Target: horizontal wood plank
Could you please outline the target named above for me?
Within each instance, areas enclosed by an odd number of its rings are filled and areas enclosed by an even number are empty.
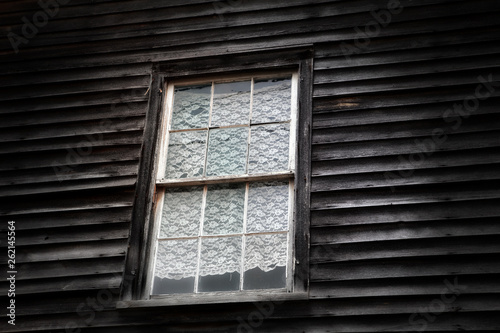
[[[496,221],[497,217],[490,217],[488,218],[458,219],[423,221],[413,221],[401,222],[379,223],[375,226],[368,224],[338,226],[324,226],[311,229],[311,245],[332,244],[339,244],[399,240],[436,239],[436,243],[439,243],[439,239],[451,237],[500,235],[500,226]]]
[[[500,248],[498,244],[500,240],[500,235],[487,236],[434,238],[427,239],[379,241],[342,244],[318,244],[311,247],[311,263],[318,263],[341,262],[354,262],[360,260],[371,260],[393,258],[432,257],[436,256],[459,255],[475,255],[500,254]]]
[[[19,229],[23,231],[16,236],[16,245],[21,246],[32,246],[36,245],[79,242],[83,242],[103,240],[126,239],[129,235],[129,228],[128,223],[111,223],[101,222],[94,225],[84,225],[84,224],[71,227],[47,228],[45,230],[40,222],[40,229],[31,230],[22,228],[25,225],[21,225]],[[18,226],[24,222],[16,221]],[[96,216],[100,215],[99,213],[95,213]]]
[[[401,106],[393,107],[346,111],[337,111],[316,113],[313,118],[313,129],[321,129],[334,128],[365,125],[372,124],[385,124],[389,125],[392,123],[435,119],[436,120],[441,119],[444,125],[445,118],[449,121],[453,117],[447,112],[454,104],[444,103]],[[500,101],[498,98],[490,98],[481,102],[479,108],[470,114],[473,116],[482,115],[497,114]],[[463,100],[455,101],[463,104]],[[455,123],[459,120],[452,120]]]
[[[21,295],[45,294],[53,292],[56,293],[78,291],[87,291],[89,294],[94,291],[110,289],[118,289],[120,285],[122,277],[121,274],[116,273],[114,274],[106,274],[75,277],[63,278],[54,278],[34,280],[24,280],[16,283],[16,294]],[[7,294],[8,286],[5,282],[0,288],[3,295]]]
[[[318,129],[313,132],[312,144],[340,143],[344,142],[365,141],[369,138],[371,140],[377,140],[398,138],[427,136],[431,138],[430,140],[436,142],[432,144],[435,148],[448,138],[444,135],[450,134],[469,133],[485,131],[492,131],[500,129],[500,113],[496,113],[484,115],[478,115],[471,112],[467,118],[459,119],[451,118],[445,108],[441,119],[399,122],[372,125],[354,126],[350,126],[339,128]],[[434,148],[430,145],[428,151]]]
[[[365,280],[384,278],[415,277],[413,278],[440,275],[454,275],[459,276],[464,274],[468,275],[473,274],[500,274],[500,266],[497,259],[498,255],[492,256],[481,255],[481,260],[477,257],[470,257],[450,256],[430,258],[413,258],[376,260],[372,262],[354,262],[340,263],[318,264],[311,268],[311,281],[328,281]]]
[[[0,128],[7,128],[25,126],[37,126],[54,124],[69,123],[77,121],[82,121],[97,120],[107,122],[107,119],[125,119],[132,117],[144,116],[146,112],[147,103],[143,102],[138,102],[134,103],[116,103],[107,105],[78,107],[65,109],[46,110],[42,112],[37,111],[0,115]]]
[[[17,248],[16,255],[16,264],[21,265],[25,263],[47,262],[45,263],[53,262],[76,259],[84,259],[101,258],[122,256],[126,255],[127,239],[118,239],[120,240],[93,241],[80,243],[76,242],[68,244],[55,244],[40,246],[21,246]]]
[[[389,223],[400,222],[411,222],[441,220],[446,220],[496,217],[500,215],[500,207],[498,204],[498,199],[480,200],[466,200],[464,197],[464,201],[448,202],[433,202],[413,204],[363,207],[336,209],[320,209],[311,211],[311,225],[316,226],[358,225],[367,224]]]
[[[317,192],[330,191],[385,187],[389,186],[395,190],[395,187],[411,185],[436,184],[458,183],[475,181],[500,180],[500,175],[498,171],[499,165],[495,164],[487,165],[480,165],[478,164],[473,167],[450,168],[428,169],[419,169],[408,173],[395,171],[388,173],[358,173],[351,175],[316,177],[312,177],[312,192]]]
[[[405,205],[423,203],[489,199],[500,199],[500,191],[494,187],[498,185],[498,181],[485,181],[483,182],[458,183],[431,185],[407,186],[390,189],[390,187],[358,190],[352,190],[325,192],[313,192],[311,196],[311,209],[346,208],[358,207],[379,206]]]
[[[318,161],[312,162],[312,176],[347,175],[361,173],[384,172],[392,172],[391,176],[400,175],[402,178],[411,177],[421,169],[432,169],[478,165],[496,164],[500,162],[500,151],[495,147],[490,148],[468,149],[452,151],[438,151],[434,153],[428,158],[416,163],[410,162],[408,155],[390,156],[378,156],[337,160]]]
[[[140,145],[116,145],[112,147],[98,147],[92,146],[91,142],[87,141],[87,147],[92,147],[88,151],[78,152],[79,145],[82,141],[77,141],[77,143],[68,145],[66,150],[42,152],[36,152],[28,154],[5,154],[0,162],[0,170],[15,170],[45,168],[48,167],[53,169],[56,174],[64,174],[72,171],[67,169],[83,164],[100,163],[104,163],[112,161],[127,161],[139,159],[140,149]]]
[[[489,293],[496,294],[500,293],[500,289],[497,282],[499,275],[495,274],[478,276],[474,275],[448,276],[440,276],[420,277],[418,284],[414,283],[414,279],[410,278],[389,279],[374,279],[367,284],[365,280],[316,282],[312,283],[310,293],[311,298],[325,298],[323,297],[338,298],[369,297],[391,296],[438,295],[446,288],[446,280],[452,284],[458,284],[458,289],[461,294],[478,294]]]
[[[0,177],[0,186],[7,186],[27,184],[33,185],[37,183],[58,182],[73,180],[96,179],[129,176],[136,176],[138,172],[138,163],[135,159],[131,161],[102,163],[96,164],[82,164],[73,166],[58,173],[52,168],[44,168],[21,170],[7,171],[3,171]]]
[[[86,275],[94,275],[101,274],[118,273],[122,272],[124,259],[124,256],[119,256],[115,257],[108,257],[92,259],[73,260],[48,262],[24,263],[17,265],[16,266],[18,272],[16,275],[16,280],[24,280],[48,278],[61,277],[66,277]],[[5,264],[2,268],[6,268]]]
[[[37,230],[34,232],[41,232],[40,229],[79,226],[102,226],[106,231],[106,225],[117,223],[126,223],[130,222],[132,209],[131,207],[125,207],[121,206],[116,208],[105,208],[107,207],[86,209],[71,211],[60,211],[37,214],[15,215],[11,216],[11,219],[16,221],[16,230]],[[8,230],[6,224],[0,225],[0,231],[6,232]]]
[[[331,160],[346,159],[392,155],[397,156],[414,154],[413,157],[422,154],[422,150],[417,150],[418,139],[422,141],[431,138],[428,136],[421,136],[423,137],[406,138],[387,140],[379,140],[356,142],[313,145],[312,152],[312,157],[313,161]],[[498,147],[499,142],[498,131],[482,131],[484,132],[447,135],[446,139],[440,145],[436,145],[436,150],[424,151],[432,155],[436,152],[464,150]],[[428,158],[424,156],[422,160]],[[406,155],[406,159],[410,159]]]

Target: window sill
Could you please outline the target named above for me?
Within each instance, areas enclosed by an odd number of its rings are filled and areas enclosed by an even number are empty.
[[[186,294],[171,296],[158,296],[149,300],[140,300],[118,301],[116,305],[116,309],[155,307],[174,306],[188,305],[212,304],[233,303],[267,302],[275,302],[280,303],[285,301],[300,300],[305,300],[309,299],[309,294],[306,292],[294,293],[287,293],[267,292],[263,291],[258,293],[221,293],[199,294]]]

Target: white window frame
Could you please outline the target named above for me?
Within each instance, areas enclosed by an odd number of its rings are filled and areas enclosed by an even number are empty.
[[[296,141],[297,135],[297,120],[299,101],[298,91],[299,77],[297,71],[290,70],[267,72],[263,73],[258,71],[245,75],[219,75],[197,79],[181,80],[173,80],[165,83],[164,89],[166,98],[164,98],[160,135],[160,152],[157,159],[156,190],[155,207],[153,216],[152,233],[155,237],[152,241],[152,248],[148,262],[147,272],[146,291],[151,299],[178,299],[183,298],[185,303],[189,304],[195,299],[207,299],[213,296],[217,297],[226,296],[230,297],[235,296],[249,295],[266,293],[271,294],[293,293],[295,260],[294,245],[295,230],[294,209],[295,202],[294,193],[294,180],[296,167],[297,145]],[[285,180],[290,180],[289,193],[289,227],[288,232],[287,275],[286,288],[282,289],[228,291],[218,292],[208,292],[196,293],[196,285],[195,292],[191,293],[156,295],[151,295],[153,284],[159,233],[164,199],[165,188],[172,187],[204,185],[206,190],[206,185],[210,184],[234,182],[246,182],[246,193],[248,194],[248,182],[270,180]],[[289,149],[289,171],[251,175],[245,174],[241,175],[201,177],[185,179],[165,179],[165,172],[168,143],[173,108],[174,86],[180,86],[202,84],[212,82],[212,99],[213,95],[214,83],[229,82],[252,79],[251,104],[252,109],[254,79],[278,78],[291,75],[291,103]],[[241,273],[239,278],[243,279],[244,272]],[[211,99],[210,108],[213,103]]]

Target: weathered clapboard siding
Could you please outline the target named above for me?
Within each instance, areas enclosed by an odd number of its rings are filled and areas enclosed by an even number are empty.
[[[71,71],[53,71],[38,75],[29,74],[22,76],[0,75],[2,90],[0,149],[1,161],[0,210],[4,219],[16,221],[16,262],[19,273],[16,277],[16,298],[19,305],[19,317],[50,311],[75,311],[86,295],[108,288],[118,294],[128,242],[131,213],[148,99],[144,94],[150,83],[150,65],[137,65],[99,68]],[[4,299],[7,294],[8,284],[2,281],[0,288]],[[1,228],[2,239],[6,238],[5,223]],[[1,265],[6,272],[8,267]]]
[[[313,297],[336,297],[340,298],[438,294],[442,291],[444,281],[457,279],[458,285],[472,294],[498,293],[498,286],[491,286],[498,277],[499,226],[497,222],[499,195],[494,189],[499,172],[496,152],[500,142],[495,124],[498,114],[498,99],[492,97],[481,103],[477,113],[463,119],[458,129],[445,122],[445,111],[474,93],[481,75],[498,81],[498,55],[490,43],[441,43],[432,39],[421,49],[414,49],[423,38],[413,41],[413,45],[401,38],[374,43],[361,55],[351,55],[348,62],[331,43],[316,49],[315,71],[315,109],[313,139],[313,168],[311,234],[311,293]],[[436,128],[448,135],[445,141],[436,144],[412,164],[403,162],[427,148],[417,145],[430,137]],[[486,329],[492,329],[495,325],[491,318]],[[434,41],[441,47],[431,47]],[[437,330],[430,325],[426,330]]]
[[[118,40],[113,45],[108,41],[102,43],[100,55],[89,45],[84,49],[75,46],[73,51],[60,48],[39,48],[32,56],[37,58],[37,61],[27,61],[29,49],[16,55],[6,55],[0,59],[6,61],[23,61],[22,65],[14,63],[2,64],[0,68],[3,72],[38,71],[45,69],[66,68],[85,66],[95,66],[112,63],[132,63],[178,59],[197,57],[209,54],[222,54],[228,51],[239,52],[243,50],[265,48],[270,45],[281,46],[318,42],[341,41],[356,38],[356,32],[353,28],[353,22],[360,22],[361,27],[374,18],[366,10],[383,6],[387,3],[379,1],[354,16],[348,14],[317,19],[315,13],[311,14],[315,19],[299,21],[280,26],[257,24],[255,29],[251,25],[243,30],[241,35],[233,34],[229,36],[230,31],[217,15],[201,16],[212,21],[219,21],[220,29],[216,31],[207,31],[207,38],[193,31],[191,39],[183,35],[176,44],[171,40],[177,36],[166,35],[162,38],[156,37],[148,43],[141,37],[137,43],[131,43],[128,39]],[[433,31],[444,32],[443,38],[449,39],[452,30],[495,26],[499,4],[491,1],[480,2],[443,1],[435,0],[434,3],[450,2],[446,5],[413,7],[413,2],[405,1],[406,10],[393,18],[392,24],[380,32],[380,36],[414,35],[429,32],[429,24],[432,24]],[[133,50],[137,52],[106,54],[111,50]],[[207,11],[215,14],[216,8],[211,4],[207,6]],[[448,43],[454,43],[453,39],[467,38],[467,36],[452,37]],[[274,6],[266,2],[262,9]],[[90,52],[91,56],[81,56],[82,52]],[[131,18],[137,19],[136,13],[130,13]],[[480,36],[473,36],[475,41],[481,41]],[[187,21],[184,29],[189,29],[189,21]],[[304,31],[313,31],[313,34],[304,34]],[[54,58],[58,56],[67,56],[62,59]],[[43,62],[42,57],[51,58]],[[231,14],[224,13],[223,18]],[[298,13],[304,8],[297,8]],[[311,4],[304,0],[303,4]],[[71,54],[75,57],[68,58]],[[144,51],[145,47],[150,51]],[[453,11],[448,10],[453,7]]]
[[[216,8],[210,0],[200,4],[191,1],[189,6],[175,7],[170,3],[152,5],[148,4],[140,6],[135,5],[136,9],[142,9],[141,16],[137,16],[135,11],[127,11],[127,2],[122,1],[120,7],[114,6],[113,12],[120,8],[121,13],[92,19],[88,22],[68,18],[103,14],[107,12],[93,10],[89,13],[73,7],[60,9],[62,19],[54,18],[59,23],[48,27],[43,31],[57,37],[50,44],[42,38],[36,40],[34,45],[56,44],[61,42],[72,43],[96,39],[113,39],[154,34],[158,35],[173,32],[182,32],[188,30],[219,28],[225,24],[235,27],[274,22],[296,20],[311,18],[346,15],[366,12],[387,5],[384,0],[375,0],[368,3],[362,0],[357,0],[344,3],[340,2],[335,6],[328,6],[332,1],[323,0],[311,2],[302,0],[284,1],[276,1],[271,4],[261,0],[249,2],[244,6],[222,6],[225,18],[223,22],[213,15]],[[115,29],[111,34],[104,29],[100,33],[90,36],[86,35],[83,40],[78,38],[78,33],[72,33],[72,40],[60,38],[53,32],[64,31],[70,29],[80,29],[112,27],[125,24],[129,25],[117,33]],[[161,21],[166,24],[170,21],[177,23],[180,19],[184,20],[184,24],[188,23],[188,29],[184,26],[167,26],[163,24],[159,26],[151,26],[138,32],[132,24]],[[426,8],[417,11],[431,16],[446,7],[438,5],[444,0],[422,0],[418,4],[408,3],[405,7],[419,6],[427,4],[438,4],[433,11]],[[457,12],[462,9],[468,9],[474,12],[481,12],[481,5],[488,2],[478,1],[475,6],[465,3],[457,7]],[[18,26],[8,26],[5,30],[10,31],[22,28]],[[251,12],[263,10],[262,15],[256,16]],[[186,22],[189,18],[194,22]]]
[[[407,323],[407,315],[388,315],[386,316],[346,317],[325,317],[306,319],[302,318],[292,319],[266,319],[259,328],[261,331],[287,333],[302,333],[301,326],[308,326],[308,332],[318,333],[327,332],[343,332],[355,330],[355,332],[371,332],[383,330],[390,332],[402,332],[410,330],[414,327]],[[458,317],[445,313],[440,316],[440,323],[430,322],[425,328],[432,332],[444,332],[443,327],[453,326],[459,330],[468,330],[472,327],[477,327],[484,330],[489,330],[492,325],[490,320],[491,314],[472,314],[468,317]],[[238,324],[231,320],[212,323],[188,323],[184,324],[172,323],[168,325],[170,332],[195,332],[199,331],[220,332],[233,332],[237,330]],[[160,330],[165,326],[157,325],[143,325],[139,327],[133,324],[141,321],[140,318],[132,318],[133,313],[128,317],[123,317],[118,320],[128,323],[114,330],[108,327],[103,328],[83,329],[82,332],[119,332],[134,333],[147,331],[152,332]],[[56,318],[60,318],[69,322],[78,317],[64,317],[59,316],[39,317],[40,322],[39,326],[31,326],[31,330],[44,329],[49,329]],[[498,320],[494,318],[493,323],[498,324]],[[386,330],[387,325],[392,329]]]
[[[151,153],[144,151],[147,105],[154,90],[150,75],[155,61],[165,73],[175,73],[179,63],[201,58],[207,59],[203,72],[220,72],[230,62],[231,55],[278,49],[297,48],[306,45],[314,49],[311,207],[310,300],[278,303],[256,331],[269,332],[337,332],[414,331],[421,327],[409,321],[411,315],[427,310],[446,288],[446,281],[456,285],[459,293],[455,301],[446,304],[433,321],[426,321],[425,331],[440,332],[456,330],[500,331],[500,259],[500,190],[500,123],[499,2],[490,0],[471,1],[445,0],[401,1],[405,9],[356,52],[345,58],[341,46],[343,42],[355,47],[359,29],[374,19],[369,11],[387,7],[388,0],[311,0],[220,2],[201,0],[144,1],[72,0],[26,45],[22,44],[18,55],[13,53],[6,38],[0,40],[0,212],[3,219],[16,220],[19,269],[17,284],[18,316],[16,328],[0,322],[1,331],[62,330],[74,322],[86,332],[234,332],[257,308],[251,303],[114,310],[114,304],[121,285],[141,158]],[[23,15],[29,18],[40,9],[35,0],[0,1],[0,34],[20,33]],[[493,79],[495,91],[468,117],[459,124],[443,120],[446,111],[476,92],[480,77]],[[113,296],[100,310],[76,313],[82,303],[106,292]],[[442,129],[448,136],[418,159],[417,155],[436,129]],[[0,282],[0,296],[5,296],[7,282]],[[0,238],[5,239],[6,224],[0,225]]]
[[[88,294],[101,289],[111,289],[116,290],[119,288],[121,281],[121,274],[116,273],[114,274],[103,274],[83,275],[79,277],[75,277],[70,280],[63,278],[58,278],[40,279],[32,281],[30,280],[22,280],[15,284],[20,288],[16,295],[29,295],[26,296],[28,300],[33,301],[37,298],[50,295],[49,293],[64,292],[84,291]],[[35,294],[45,294],[40,297]],[[23,311],[30,311],[27,309],[20,309]]]

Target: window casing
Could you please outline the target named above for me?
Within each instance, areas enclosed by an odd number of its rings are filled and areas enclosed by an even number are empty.
[[[257,290],[282,293],[293,291],[294,257],[294,183],[296,163],[296,124],[298,104],[298,73],[291,71],[190,80],[167,82],[160,150],[157,169],[153,240],[146,291],[153,297],[179,293],[242,292],[248,293]]]
[[[169,306],[196,304],[225,303],[263,301],[278,301],[308,299],[309,283],[309,242],[311,179],[311,141],[313,66],[313,47],[310,45],[301,47],[249,50],[205,57],[199,57],[161,62],[152,64],[151,81],[148,110],[146,118],[138,178],[133,206],[129,245],[126,258],[118,308]],[[193,78],[209,77],[213,78],[221,73],[267,73],[286,70],[298,73],[298,94],[297,99],[299,106],[296,116],[296,153],[294,176],[293,230],[289,233],[293,235],[292,276],[293,281],[290,293],[276,292],[237,292],[209,293],[151,296],[152,273],[154,268],[155,246],[158,230],[154,215],[158,208],[156,204],[163,188],[169,185],[157,184],[158,164],[164,132],[162,126],[166,108],[166,83]],[[202,185],[210,182],[206,180],[200,180]],[[241,180],[246,181],[245,176],[240,176]]]

